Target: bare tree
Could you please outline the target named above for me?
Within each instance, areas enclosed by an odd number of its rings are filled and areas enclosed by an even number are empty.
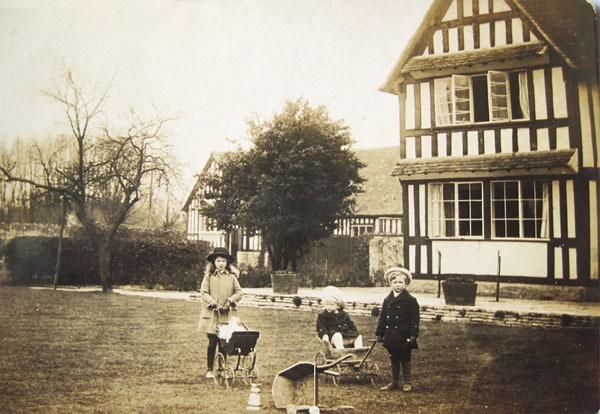
[[[124,223],[133,207],[148,189],[148,177],[152,175],[166,181],[175,176],[177,166],[170,147],[166,141],[166,126],[173,119],[163,117],[156,111],[153,117],[142,119],[133,109],[129,111],[124,129],[102,122],[101,118],[108,101],[108,95],[113,86],[111,80],[97,93],[85,93],[82,84],[76,81],[73,69],[63,65],[60,69],[59,82],[51,89],[42,91],[43,95],[62,105],[70,131],[68,148],[72,155],[63,159],[46,157],[41,153],[38,161],[44,172],[44,179],[32,179],[16,174],[18,166],[6,153],[0,165],[0,172],[5,180],[30,184],[38,189],[63,197],[69,204],[98,253],[100,279],[105,292],[112,292],[113,282],[110,270],[111,248],[119,227]]]

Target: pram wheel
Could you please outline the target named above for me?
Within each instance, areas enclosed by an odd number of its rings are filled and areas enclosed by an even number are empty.
[[[226,366],[226,363],[224,355],[218,352],[215,357],[214,368],[214,380],[217,385],[221,385],[225,384],[228,388],[234,384],[235,374],[232,368]]]
[[[378,365],[375,363],[369,363],[368,367],[366,367],[369,375],[370,381],[373,386],[376,386],[377,384],[378,375],[379,369]]]
[[[332,371],[336,372],[340,375],[335,376],[331,376],[332,381],[335,387],[339,386],[342,373],[342,367],[339,366],[341,365],[336,365],[336,366],[332,368]]]
[[[257,381],[258,376],[258,369],[256,366],[256,352],[252,351],[246,355],[241,356],[240,368],[243,373],[243,382],[247,385]]]

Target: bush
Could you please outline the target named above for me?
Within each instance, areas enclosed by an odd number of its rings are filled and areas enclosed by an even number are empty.
[[[178,290],[196,290],[204,273],[205,260],[209,247],[207,243],[187,241],[181,233],[162,231],[146,231],[122,229],[114,243],[112,252],[111,269],[115,285],[133,284],[150,288],[161,287]],[[11,240],[5,248],[6,266],[11,275],[10,282],[16,284],[51,283],[56,261],[57,237],[18,237]],[[96,251],[81,230],[75,230],[72,237],[63,239],[62,263],[59,284],[70,285],[80,285],[99,284],[98,261]]]
[[[271,281],[270,278],[270,273],[267,268],[261,267],[248,267],[247,269],[243,270],[240,279],[240,284],[243,289],[244,287],[251,288],[259,288],[266,287],[270,286]]]
[[[17,284],[25,284],[29,285],[46,284],[51,281],[56,261],[56,253],[52,254],[52,251],[56,252],[57,246],[53,238],[29,236],[13,238],[4,248],[3,254],[6,258],[5,263],[7,269],[11,275],[10,282]]]
[[[322,243],[313,245],[312,249],[302,258],[298,266],[299,282],[302,286],[320,287],[329,285],[358,287],[373,286],[369,278],[369,242],[372,236],[368,235],[364,235],[356,237],[337,236],[326,240]]]

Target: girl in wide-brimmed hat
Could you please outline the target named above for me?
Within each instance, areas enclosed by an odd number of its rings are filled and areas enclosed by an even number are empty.
[[[237,274],[234,273],[231,266],[234,261],[234,257],[229,252],[227,248],[216,248],[207,256],[207,260],[210,266],[202,281],[200,289],[202,303],[202,307],[198,330],[206,333],[208,338],[207,361],[207,370],[206,378],[214,378],[213,369],[215,353],[218,345],[220,346],[219,341],[215,328],[216,323],[227,323],[231,316],[231,308],[235,306],[242,298],[242,290],[238,281]]]

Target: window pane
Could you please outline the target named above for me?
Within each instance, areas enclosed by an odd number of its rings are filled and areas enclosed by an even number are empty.
[[[492,183],[493,193],[492,197],[496,200],[503,200],[504,198],[504,191],[505,191],[504,187],[504,183],[500,182],[501,183]]]
[[[507,237],[519,237],[519,221],[517,220],[507,220]]]
[[[455,229],[454,220],[446,220],[446,236],[449,237],[454,237],[455,235]]]
[[[506,237],[505,228],[505,221],[494,221],[494,226],[495,232],[494,236],[497,237]]]
[[[506,193],[506,199],[509,200],[517,200],[519,199],[518,186],[518,182],[514,181],[516,182],[507,182],[505,183]]]
[[[473,200],[482,200],[482,185],[479,183],[474,183],[470,185],[471,197],[469,197]]]
[[[471,228],[472,236],[479,236],[483,235],[482,228],[482,221],[480,220],[476,220],[471,222]]]
[[[522,198],[527,199],[533,199],[534,197],[534,192],[535,188],[533,182],[530,180],[525,180],[521,182],[521,194]]]
[[[443,189],[443,194],[444,200],[450,201],[454,201],[455,199],[454,194],[454,190],[455,186],[452,184],[444,184]]]
[[[470,203],[467,201],[461,201],[463,202],[459,202],[459,218],[469,218],[470,216]]]
[[[480,202],[475,201],[471,203],[471,218],[474,218],[479,219],[483,217],[482,215],[482,211],[481,211],[483,207]]]
[[[524,200],[522,203],[522,216],[524,219],[531,218],[535,218],[535,202],[532,200]]]
[[[470,122],[470,78],[466,76],[453,75],[454,99],[454,107],[455,123],[463,123]]]
[[[520,88],[519,72],[511,72],[509,75],[509,79],[510,97],[511,107],[512,119],[523,119],[524,117],[523,111],[521,107],[521,93],[524,93],[526,97],[526,87],[522,92]]]
[[[454,208],[454,203],[452,202],[444,202],[444,213],[446,218],[453,218],[455,217]]]
[[[468,200],[470,197],[469,185],[467,184],[459,184],[458,187],[458,199],[461,200]]]
[[[470,234],[470,222],[465,220],[460,220],[459,223],[459,235],[464,236],[469,236]]]
[[[496,72],[490,71],[488,74],[489,88],[491,108],[491,119],[492,121],[509,119],[508,96],[508,91],[506,74],[502,72]]]
[[[451,124],[452,102],[451,78],[444,78],[440,79],[435,79],[434,83],[435,95],[435,113],[436,125],[447,125]]]
[[[502,201],[494,201],[493,204],[493,210],[492,214],[494,218],[504,218],[507,216],[505,215],[504,202]]]
[[[506,204],[506,217],[509,218],[518,219],[519,217],[519,209],[518,205],[519,205],[518,201],[507,201]]]
[[[523,223],[523,233],[524,231],[523,237],[528,238],[533,238],[536,236],[535,229],[535,225],[536,221],[534,220],[524,220]]]
[[[487,76],[476,76],[472,78],[473,100],[474,122],[485,122],[489,121],[489,105],[488,101],[487,80]]]

